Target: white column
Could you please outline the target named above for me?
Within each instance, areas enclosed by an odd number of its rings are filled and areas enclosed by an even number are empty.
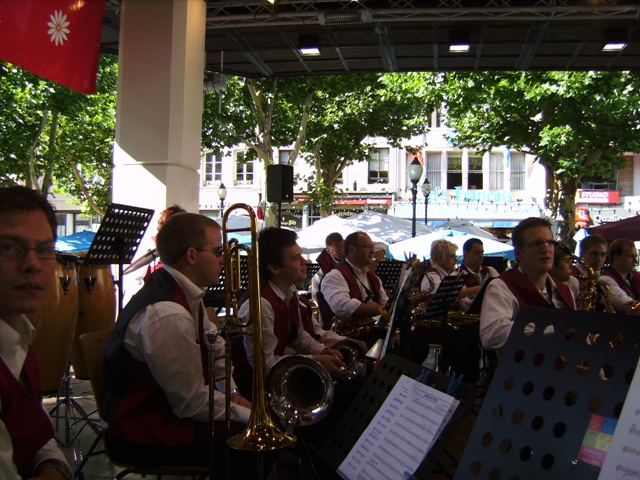
[[[154,209],[157,213],[169,205],[176,203],[191,212],[198,212],[198,200],[203,88],[206,5],[204,0],[124,0],[122,6],[120,40],[117,119],[113,177],[113,202]],[[155,221],[149,228],[155,235]]]

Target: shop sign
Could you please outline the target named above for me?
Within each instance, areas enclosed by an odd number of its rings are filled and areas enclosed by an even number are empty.
[[[576,195],[576,203],[601,204],[620,204],[620,192],[616,190],[586,190],[578,189]]]
[[[511,192],[504,190],[495,191],[473,190],[466,190],[459,186],[455,187],[456,194],[454,200],[459,201],[468,201],[513,202],[513,195]]]
[[[589,212],[587,208],[576,208],[575,215],[575,223],[576,227],[582,227],[580,228],[588,227],[590,223],[590,219]]]
[[[282,208],[281,213],[281,226],[293,229],[299,229],[303,227],[302,222],[302,208]]]

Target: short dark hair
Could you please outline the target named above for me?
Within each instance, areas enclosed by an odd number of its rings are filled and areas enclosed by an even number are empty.
[[[477,244],[482,246],[483,242],[478,238],[472,238],[468,240],[463,244],[463,252],[470,252],[473,248],[473,246]]]
[[[297,237],[297,233],[291,230],[274,227],[269,227],[260,231],[258,238],[259,250],[259,271],[262,282],[271,279],[271,273],[268,267],[271,265],[283,266],[283,261],[284,249],[292,246],[296,244]]]
[[[635,248],[635,244],[632,240],[624,238],[620,238],[613,241],[609,246],[608,254],[610,263],[614,261],[614,257],[623,255],[625,247],[631,246]]]
[[[12,186],[0,188],[0,214],[16,212],[25,212],[41,211],[45,214],[52,231],[53,239],[56,240],[57,236],[57,222],[54,207],[37,191],[24,186]]]
[[[344,240],[343,239],[342,235],[338,232],[335,232],[331,233],[326,237],[325,242],[326,247],[328,247],[336,243],[342,242]]]
[[[563,257],[567,256],[571,257],[572,253],[570,249],[565,243],[557,242],[554,246],[554,255],[553,266],[556,267],[560,265]]]
[[[157,223],[157,230],[159,231],[167,220],[168,218],[177,213],[186,213],[187,211],[183,208],[176,204],[169,207],[160,212]]]
[[[551,225],[550,221],[544,218],[536,217],[530,217],[523,220],[513,229],[511,237],[513,246],[516,247],[523,247],[525,242],[526,236],[527,231],[534,228],[545,227],[551,231]]]
[[[357,247],[359,243],[359,237],[361,234],[365,234],[366,236],[366,232],[362,231],[357,231],[348,235],[345,239],[344,250],[345,248],[345,254],[348,256],[350,252],[350,246],[353,246],[352,245]]]
[[[608,243],[605,237],[601,235],[595,234],[583,238],[580,242],[580,255],[583,256],[588,250],[597,245],[604,245],[606,249]]]
[[[162,262],[167,265],[172,266],[176,265],[180,259],[188,249],[192,247],[197,249],[206,248],[208,241],[206,233],[207,228],[220,229],[220,225],[214,220],[203,215],[183,212],[174,214],[168,218],[158,233],[156,240],[156,246]]]

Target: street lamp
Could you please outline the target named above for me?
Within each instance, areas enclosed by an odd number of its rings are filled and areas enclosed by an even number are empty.
[[[426,227],[428,220],[428,207],[429,197],[432,190],[432,186],[429,181],[425,176],[425,180],[421,187],[422,192],[423,192],[425,204],[425,216],[424,214],[425,220],[424,219]]]
[[[220,217],[222,218],[224,211],[224,201],[227,195],[227,190],[224,185],[225,184],[221,183],[217,193],[220,200]]]
[[[412,191],[412,237],[416,237],[416,211],[417,189],[417,184],[421,177],[423,172],[423,167],[417,158],[415,158],[410,164],[408,168],[408,173],[409,179],[412,184],[411,193]]]

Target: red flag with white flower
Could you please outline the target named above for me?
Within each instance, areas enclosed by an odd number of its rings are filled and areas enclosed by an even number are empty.
[[[33,73],[77,91],[88,93],[95,93],[99,58],[99,50],[103,19],[106,0],[0,0],[0,58]]]

